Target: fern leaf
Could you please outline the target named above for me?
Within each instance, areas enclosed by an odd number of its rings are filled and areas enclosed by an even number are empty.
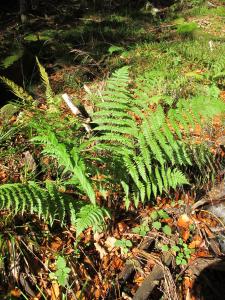
[[[163,188],[163,184],[161,176],[159,172],[159,170],[157,166],[155,169],[155,174],[157,182],[157,184],[160,194],[162,194]],[[163,168],[162,166],[161,168]]]
[[[37,211],[40,217],[42,217],[50,223],[50,226],[54,221],[58,217],[62,224],[65,224],[66,220],[66,214],[70,216],[71,223],[75,225],[77,230],[77,236],[84,230],[89,227],[93,227],[95,230],[99,230],[105,223],[105,218],[110,216],[107,210],[104,209],[92,204],[87,205],[82,202],[76,201],[70,197],[62,193],[58,192],[56,185],[51,181],[46,182],[45,188],[41,188],[36,182],[30,182],[26,184],[19,183],[9,184],[4,184],[0,186],[0,209],[10,209],[14,214],[27,212],[32,213]]]
[[[24,89],[16,84],[12,81],[3,76],[0,76],[0,80],[2,80],[5,85],[9,88],[14,95],[21,99],[25,101],[31,101],[33,100],[32,96],[27,93]]]
[[[77,215],[76,222],[76,235],[79,236],[83,231],[89,227],[93,227],[97,231],[101,230],[105,223],[105,217],[109,217],[109,215],[107,211],[103,208],[101,208],[95,205],[89,204],[82,207]]]
[[[54,95],[52,90],[50,84],[49,80],[48,75],[45,69],[40,63],[37,57],[36,56],[36,60],[41,77],[42,80],[46,89],[45,93],[46,97],[48,103],[50,104],[54,102]]]

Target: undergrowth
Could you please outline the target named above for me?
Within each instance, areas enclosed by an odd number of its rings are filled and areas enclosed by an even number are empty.
[[[32,118],[28,118],[28,127],[36,131],[37,136],[31,138],[30,142],[42,144],[42,155],[52,157],[57,164],[58,171],[56,181],[52,183],[56,188],[62,186],[66,187],[72,185],[80,195],[85,194],[92,204],[96,205],[95,188],[107,187],[107,180],[98,182],[92,180],[99,172],[99,166],[107,164],[107,175],[110,182],[121,185],[125,194],[125,204],[128,209],[132,199],[137,207],[140,200],[144,203],[163,193],[189,182],[185,170],[195,164],[203,172],[205,164],[209,173],[207,161],[211,160],[210,152],[205,147],[198,151],[199,146],[190,140],[190,129],[224,111],[224,103],[218,99],[218,91],[215,86],[207,87],[205,93],[201,95],[194,95],[189,99],[183,99],[172,92],[168,93],[168,88],[159,91],[163,81],[167,79],[167,74],[159,70],[149,71],[140,76],[130,85],[130,78],[128,68],[124,67],[115,72],[107,82],[105,90],[99,96],[95,96],[97,110],[92,116],[95,127],[91,137],[82,138],[82,134],[74,135],[72,131],[75,127],[70,125],[67,130],[62,128],[62,132],[54,132],[58,123],[50,125],[52,118],[60,118],[59,105],[51,89],[46,71],[37,60],[41,76],[46,89],[46,99],[48,108],[45,114],[45,120],[40,127],[34,119],[41,116],[35,112]],[[29,181],[28,189],[21,187],[21,193],[19,192],[20,186],[16,186],[15,192],[10,185],[10,191],[16,195],[14,206],[17,213],[19,209],[24,211],[25,207],[30,207],[33,212],[31,197],[25,198],[29,193]],[[14,93],[25,101],[31,101],[26,92],[7,79],[1,79],[12,89]],[[2,208],[10,206],[10,194],[7,194],[6,201],[3,196]],[[174,90],[186,81],[182,80],[174,85]],[[46,215],[40,206],[38,211],[39,215]],[[155,87],[159,95],[151,95],[151,88],[154,92]],[[213,164],[210,164],[212,173],[214,171]],[[156,80],[157,76],[161,77],[161,82]],[[119,174],[114,173],[119,166]],[[80,126],[74,124],[78,131]],[[185,47],[185,54],[189,53]],[[170,78],[174,75],[169,73]],[[64,219],[61,214],[60,220]],[[30,191],[34,189],[31,185]]]
[[[93,21],[91,17],[78,27],[57,31],[44,30],[37,38],[36,34],[28,34],[23,39],[28,42],[48,41],[47,47],[58,47],[57,55],[69,52],[64,58],[79,63],[83,66],[101,65],[112,73],[96,92],[92,92],[92,85],[85,86],[92,107],[88,120],[84,115],[73,116],[66,107],[60,95],[55,95],[45,68],[36,60],[45,92],[41,99],[32,95],[2,75],[1,79],[21,101],[14,102],[12,112],[2,121],[3,125],[0,132],[1,164],[5,172],[11,168],[11,174],[8,180],[1,177],[0,193],[1,227],[6,232],[5,236],[0,235],[0,248],[3,254],[0,258],[0,269],[5,264],[8,248],[24,254],[21,239],[16,237],[20,231],[20,224],[11,235],[7,227],[16,220],[16,224],[27,218],[37,223],[37,219],[53,228],[58,226],[66,232],[76,230],[76,247],[82,238],[87,238],[83,232],[91,227],[94,232],[106,230],[105,223],[110,217],[109,209],[114,213],[118,207],[137,211],[146,204],[154,204],[157,196],[170,196],[177,190],[196,189],[214,180],[220,167],[213,152],[209,147],[211,140],[206,141],[195,136],[195,129],[201,127],[202,132],[213,130],[213,117],[223,115],[225,106],[220,96],[225,87],[225,80],[224,44],[218,39],[211,39],[211,36],[197,35],[200,29],[197,23],[183,19],[181,23],[172,22],[167,30],[162,21],[154,32],[134,21],[131,16],[112,14]],[[58,280],[63,287],[68,283],[69,273],[73,268],[72,264],[60,256],[56,259],[58,267],[50,273],[51,280]],[[224,10],[220,7],[209,9],[205,7],[190,9],[184,16],[204,15],[221,16]],[[177,253],[176,265],[188,263],[190,254],[186,244],[181,241],[173,250]],[[76,89],[83,84],[80,80],[76,83],[76,74],[64,73],[64,88]],[[159,217],[150,227],[171,235],[173,230]],[[5,69],[21,57],[22,51],[13,53],[1,63]],[[127,253],[132,246],[132,242],[123,238],[114,245],[120,247],[123,253]],[[88,51],[75,50],[70,52],[77,39],[87,42]],[[150,230],[149,224],[144,224],[133,232],[144,237]],[[172,245],[163,245],[165,251],[172,249]],[[98,43],[97,38],[104,39],[104,45]],[[28,151],[31,160],[23,158]],[[100,62],[94,60],[104,53]],[[91,131],[84,130],[86,125],[91,126]],[[64,257],[65,248],[59,253]],[[180,252],[183,256],[182,260],[178,257]],[[144,14],[147,21],[150,15]],[[92,56],[93,48],[96,53]]]

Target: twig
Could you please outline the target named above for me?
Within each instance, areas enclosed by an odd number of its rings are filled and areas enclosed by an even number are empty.
[[[67,93],[64,93],[62,96],[63,99],[67,105],[70,109],[72,113],[76,116],[80,116],[82,118],[84,117],[81,112],[78,108],[78,107],[74,105]],[[92,130],[90,124],[89,126],[90,120],[90,118],[87,118],[82,124],[87,132],[90,133]]]

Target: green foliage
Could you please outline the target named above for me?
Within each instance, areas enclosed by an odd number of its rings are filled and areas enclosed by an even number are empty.
[[[0,80],[10,89],[15,96],[25,101],[33,101],[33,100],[32,96],[27,93],[24,89],[16,84],[12,81],[3,76],[0,76]]]
[[[19,48],[10,55],[5,58],[2,61],[0,65],[5,69],[6,69],[12,65],[22,57],[24,53],[24,49],[23,48]]]
[[[161,246],[162,251],[171,251],[176,254],[174,255],[176,256],[175,259],[176,265],[187,265],[189,258],[190,260],[191,255],[194,251],[194,250],[189,248],[187,244],[181,239],[180,237],[177,244],[172,246],[164,245]]]
[[[27,93],[23,88],[14,83],[14,82],[3,76],[0,76],[0,80],[12,91],[15,96],[25,101],[32,101],[34,100],[32,96]],[[42,80],[46,90],[45,93],[48,104],[52,104],[54,101],[54,95],[49,82],[48,75],[44,68],[40,63],[37,57],[36,60],[39,70]],[[4,64],[9,64],[9,62],[4,62],[6,63]],[[13,63],[11,60],[10,62]],[[13,60],[13,58],[10,59]]]
[[[194,22],[183,22],[185,23],[178,24],[177,27],[177,32],[182,35],[189,35],[195,31],[198,27],[198,25]]]
[[[89,227],[92,227],[93,231],[96,232],[103,231],[105,223],[104,217],[108,216],[109,218],[109,213],[103,208],[101,208],[95,205],[89,204],[91,205],[86,205],[82,207],[77,215],[77,218],[75,223],[76,225],[76,233],[78,237],[83,231]]]
[[[166,211],[161,209],[159,210],[154,210],[150,215],[151,226],[157,230],[163,230],[161,231],[167,235],[171,235],[172,233],[171,227],[163,222],[165,221],[163,220],[169,219],[170,217]]]
[[[67,216],[69,216],[72,224],[77,228],[77,235],[80,235],[81,232],[91,226],[96,231],[102,230],[104,223],[104,218],[110,214],[104,209],[92,204],[86,204],[83,202],[76,200],[62,192],[59,192],[58,188],[55,182],[46,181],[43,187],[34,182],[29,182],[26,184],[19,183],[9,184],[4,184],[0,186],[0,209],[8,209],[14,214],[27,212],[32,213],[36,213],[38,216],[43,218],[51,224],[57,219],[59,219],[62,225],[67,223]]]
[[[77,237],[84,230],[92,226],[94,231],[99,231],[103,229],[105,216],[109,216],[107,211],[103,208],[96,206],[95,192],[89,177],[89,171],[83,153],[86,149],[85,143],[81,142],[79,133],[79,126],[76,121],[71,122],[68,118],[58,123],[55,121],[61,116],[51,88],[47,73],[44,68],[37,59],[38,66],[42,80],[46,89],[46,98],[49,109],[41,115],[37,108],[33,111],[33,117],[26,126],[36,132],[36,136],[30,139],[33,144],[39,144],[43,146],[42,155],[49,156],[55,159],[55,164],[58,162],[57,167],[58,173],[57,182],[51,181],[42,182],[40,185],[35,182],[28,182],[25,184],[7,184],[0,186],[0,209],[9,209],[15,214],[24,212],[37,213],[39,217],[42,217],[51,224],[58,218],[63,226],[66,222],[67,215],[71,222],[77,229]],[[92,204],[87,204],[76,200],[59,191],[59,187],[66,189],[67,185],[76,187],[76,196],[78,190],[82,195],[86,194]],[[14,92],[18,97],[26,99],[27,94],[13,83],[6,80],[9,84]],[[75,138],[74,131],[78,132]],[[43,119],[40,125],[40,117]]]
[[[225,13],[225,9],[223,5],[215,7],[214,8],[210,8],[206,6],[201,6],[193,7],[189,12],[188,10],[188,15],[197,16],[206,16],[204,15],[211,16],[219,16],[224,17]]]
[[[69,151],[64,143],[60,143],[54,133],[50,131],[46,132],[42,132],[42,135],[37,136],[31,139],[32,142],[38,143],[44,146],[42,153],[49,156],[54,157],[58,161],[58,165],[64,167],[63,174],[70,173],[70,180],[64,180],[64,184],[72,184],[76,186],[89,197],[90,201],[95,205],[95,193],[91,184],[91,183],[86,174],[87,173],[85,164],[82,158],[81,153],[81,149],[75,146]]]
[[[145,220],[141,225],[136,227],[132,229],[132,232],[139,235],[143,237],[147,235],[147,234],[150,230],[150,228],[148,224],[148,220]]]
[[[68,284],[69,274],[71,270],[70,268],[66,266],[66,261],[64,257],[60,256],[58,256],[56,263],[56,271],[49,274],[50,278],[50,279],[54,280],[58,280],[57,281],[59,285],[64,287]]]
[[[111,54],[124,51],[124,48],[120,46],[119,46],[114,45],[110,46],[108,50],[109,54]]]
[[[162,231],[167,235],[171,235],[172,233],[171,227],[169,225],[165,225],[164,227],[163,225]]]
[[[93,122],[98,125],[94,130],[102,133],[91,139],[97,143],[93,146],[93,150],[110,152],[121,161],[121,169],[124,169],[122,181],[122,185],[126,194],[126,206],[129,206],[129,200],[131,196],[134,200],[136,206],[140,198],[143,202],[151,197],[178,186],[189,183],[186,177],[181,171],[184,167],[192,164],[192,152],[188,139],[184,140],[184,136],[188,137],[190,130],[196,124],[201,122],[201,116],[206,118],[211,117],[216,113],[224,111],[224,103],[216,98],[195,97],[188,101],[185,99],[179,99],[174,106],[174,101],[168,101],[168,96],[165,101],[168,108],[166,111],[163,106],[163,99],[158,98],[153,100],[142,97],[143,93],[136,93],[137,88],[133,92],[129,86],[130,80],[127,67],[123,67],[115,72],[108,81],[106,87],[97,104],[98,111],[93,114]],[[156,104],[154,109],[150,106]]]
[[[0,209],[8,209],[15,214],[20,213],[28,212],[33,213],[37,213],[38,216],[50,220],[50,223],[52,223],[56,216],[60,217],[61,222],[63,223],[65,218],[65,212],[70,208],[69,203],[74,204],[71,198],[69,202],[69,198],[58,191],[56,186],[51,182],[46,182],[45,187],[40,187],[37,183],[33,182],[29,182],[26,184],[19,183],[9,184],[4,184],[0,186],[0,200],[1,202]],[[71,206],[71,210],[76,211],[76,205]]]
[[[160,230],[161,228],[161,222],[157,221],[155,221],[152,223],[152,227],[156,229],[156,230]]]
[[[129,240],[122,238],[124,239],[118,240],[117,239],[114,245],[117,247],[120,247],[123,254],[127,254],[129,252],[129,248],[133,247],[132,246],[132,242]]]
[[[54,95],[52,90],[50,84],[49,80],[48,75],[45,69],[40,63],[37,57],[36,60],[38,66],[42,81],[44,85],[46,90],[45,93],[46,99],[48,103],[48,104],[52,104],[54,101]]]

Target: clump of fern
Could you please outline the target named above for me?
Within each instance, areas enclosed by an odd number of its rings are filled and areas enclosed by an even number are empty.
[[[17,97],[21,99],[27,104],[31,101],[36,105],[24,106],[24,115],[18,122],[23,124],[22,131],[34,135],[29,141],[35,145],[39,144],[42,149],[43,156],[54,158],[58,176],[51,181],[16,183],[4,184],[0,186],[0,209],[6,209],[15,214],[28,212],[36,214],[52,224],[56,219],[60,220],[62,225],[67,222],[67,217],[70,216],[70,221],[76,228],[76,232],[78,236],[84,229],[91,226],[96,230],[102,228],[106,216],[109,216],[106,210],[100,207],[96,204],[95,191],[89,176],[90,174],[83,154],[85,147],[82,141],[82,134],[78,119],[62,116],[59,105],[59,99],[52,91],[47,73],[44,68],[37,59],[37,63],[45,90],[45,95],[47,107],[45,111],[39,109],[34,100],[26,91],[9,80],[5,78],[1,78]],[[66,190],[67,186],[72,187],[76,196],[76,199],[67,196],[67,194],[59,191],[62,187]],[[85,194],[86,202],[80,200]],[[27,111],[31,113],[26,114]]]
[[[125,191],[128,207],[130,198],[134,199],[136,206],[141,198],[142,202],[148,199],[172,188],[174,189],[180,185],[188,184],[188,179],[182,170],[193,164],[193,154],[188,137],[190,136],[190,129],[195,127],[199,123],[225,110],[225,106],[223,102],[216,98],[206,98],[202,96],[196,97],[189,100],[181,99],[174,101],[170,99],[161,97],[144,98],[138,89],[133,92],[129,85],[130,80],[128,67],[123,67],[115,72],[108,81],[105,89],[96,105],[97,109],[93,116],[93,122],[97,125],[94,129],[98,134],[92,138],[92,142],[96,142],[92,149],[99,151],[99,155],[103,155],[111,152],[111,156],[116,156],[120,162],[120,175],[119,179]]]
[[[15,215],[19,213],[22,214],[26,213],[35,214],[46,221],[51,225],[53,224],[55,220],[58,220],[62,226],[68,223],[68,216],[70,219],[70,223],[75,226],[77,236],[81,234],[86,229],[91,226],[96,231],[102,229],[105,224],[105,217],[109,216],[108,211],[94,204],[88,204],[82,201],[73,199],[73,198],[65,193],[59,191],[59,188],[55,182],[47,181],[40,185],[35,182],[28,182],[24,184],[20,183],[6,184],[0,185],[0,209],[9,210],[11,214]]]

